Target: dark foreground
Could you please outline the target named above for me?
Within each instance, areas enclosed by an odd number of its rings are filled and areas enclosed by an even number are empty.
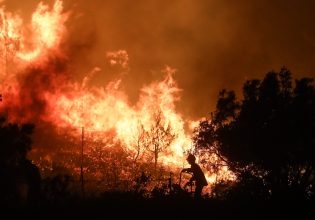
[[[9,216],[11,220],[13,217],[37,219],[72,219],[76,218],[83,219],[114,219],[118,218],[129,219],[150,219],[154,218],[165,219],[171,218],[180,219],[184,219],[196,217],[206,219],[225,219],[230,218],[239,219],[244,217],[248,217],[252,219],[281,219],[289,217],[314,219],[315,215],[315,204],[311,201],[274,201],[264,201],[224,200],[206,199],[196,200],[192,198],[174,198],[167,197],[146,199],[132,195],[126,194],[117,194],[113,193],[102,197],[95,198],[76,198],[74,197],[52,202],[44,201],[40,203],[15,207],[8,207],[2,204],[1,220],[5,216]]]

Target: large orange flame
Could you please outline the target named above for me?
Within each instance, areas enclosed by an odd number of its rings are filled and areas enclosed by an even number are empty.
[[[111,82],[105,87],[89,85],[89,79],[101,69],[96,67],[80,82],[73,82],[64,77],[62,70],[53,67],[55,62],[50,62],[49,58],[51,54],[61,60],[62,54],[61,45],[66,33],[65,23],[69,14],[63,12],[63,5],[61,0],[56,0],[52,8],[43,3],[39,4],[32,17],[30,25],[24,25],[22,20],[19,16],[10,14],[2,6],[0,13],[1,50],[6,56],[1,65],[1,81],[0,90],[3,94],[4,100],[0,110],[6,112],[11,121],[28,121],[36,118],[36,123],[49,123],[60,130],[69,130],[73,132],[73,128],[83,128],[87,132],[93,133],[89,138],[97,140],[102,142],[110,131],[114,131],[113,141],[120,142],[129,153],[138,153],[137,142],[141,136],[141,132],[147,132],[154,126],[157,112],[163,120],[162,126],[170,128],[169,132],[175,135],[167,151],[161,151],[159,158],[159,163],[170,168],[182,168],[185,164],[185,153],[193,147],[191,139],[189,135],[191,131],[185,130],[185,125],[191,125],[196,123],[184,119],[182,115],[177,112],[175,107],[176,101],[180,101],[180,91],[173,77],[176,71],[168,66],[163,71],[165,76],[163,80],[150,83],[142,88],[138,102],[134,106],[129,103],[127,94],[120,87],[121,79]],[[128,53],[124,50],[106,53],[111,65],[121,65],[122,69],[128,70]],[[234,178],[233,174],[228,169],[222,169],[218,174],[223,177]],[[214,174],[207,173],[208,182],[215,182]],[[74,136],[78,135],[78,130],[70,134]],[[86,147],[93,148],[93,144]],[[7,66],[13,66],[10,70]]]

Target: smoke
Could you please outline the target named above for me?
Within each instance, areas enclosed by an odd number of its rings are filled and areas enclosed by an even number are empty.
[[[4,82],[0,86],[4,94],[5,104],[0,107],[11,121],[36,123],[37,129],[35,140],[36,151],[46,150],[51,154],[50,146],[62,152],[69,152],[71,143],[74,147],[71,153],[76,153],[81,128],[85,130],[86,138],[90,143],[87,148],[91,151],[96,147],[95,143],[106,145],[107,136],[128,151],[137,152],[137,137],[141,136],[139,127],[148,133],[156,123],[154,116],[158,111],[166,125],[170,125],[170,132],[176,134],[169,146],[169,151],[161,155],[162,163],[178,167],[182,165],[183,154],[192,146],[190,137],[186,129],[193,121],[188,117],[195,117],[209,105],[199,105],[215,84],[209,81],[206,87],[195,84],[196,80],[207,84],[210,78],[200,78],[204,69],[200,69],[201,75],[194,74],[202,65],[195,66],[198,51],[202,54],[204,45],[198,45],[204,37],[197,32],[199,15],[203,13],[203,7],[184,0],[184,7],[178,2],[171,3],[172,7],[154,2],[141,1],[140,5],[129,7],[130,2],[124,1],[117,3],[96,0],[92,5],[81,1],[67,1],[67,6],[57,0],[47,5],[39,2],[35,13],[24,20],[25,12],[23,6],[15,5],[13,0],[8,6],[11,10],[15,7],[24,12],[12,12],[18,15],[14,17],[3,15],[1,31],[6,34],[1,40],[4,45],[3,50],[7,51],[7,42],[14,42],[11,55],[4,60]],[[16,20],[25,22],[18,23],[20,28],[10,28],[11,23],[16,24]],[[183,102],[179,99],[185,90]],[[116,17],[118,12],[124,15]],[[186,7],[193,11],[187,12]],[[182,84],[179,88],[177,81]],[[177,17],[172,14],[179,13]]]
[[[223,0],[177,0],[173,1],[143,0],[132,2],[125,0],[116,1],[102,0],[87,1],[83,0],[67,0],[65,4],[65,9],[72,12],[71,19],[66,23],[69,32],[69,36],[66,46],[71,59],[69,66],[73,75],[79,78],[96,66],[103,70],[93,82],[104,85],[115,78],[115,66],[108,65],[104,54],[109,51],[117,51],[122,48],[128,52],[130,71],[124,78],[124,87],[129,95],[132,102],[136,102],[142,85],[155,79],[161,78],[160,71],[166,64],[178,69],[175,77],[183,91],[182,100],[176,107],[188,117],[197,118],[205,116],[214,108],[218,92],[223,88],[235,89],[240,93],[241,85],[245,79],[261,77],[269,70],[277,70],[285,65],[298,77],[303,75],[314,77],[315,57],[313,40],[315,36],[314,20],[315,16],[312,10],[314,6],[314,1],[308,0],[301,2],[291,0],[257,1],[243,0],[234,2]],[[30,14],[40,0],[27,0],[22,3],[17,0],[4,1],[7,8],[20,13],[22,17],[30,19]],[[54,1],[45,1],[51,4]]]
[[[285,65],[298,77],[303,75],[314,77],[314,45],[313,40],[315,36],[314,19],[314,1],[308,0],[302,2],[277,0],[273,1],[253,1],[245,0],[234,2],[218,0],[200,0],[150,1],[140,0],[135,3],[127,0],[114,1],[104,0],[85,1],[81,0],[69,0],[64,2],[65,11],[71,11],[71,17],[66,23],[68,34],[66,41],[62,46],[70,58],[67,67],[72,77],[81,80],[85,75],[96,67],[101,69],[90,82],[99,85],[105,85],[117,77],[117,65],[110,65],[106,57],[106,52],[123,50],[128,51],[129,57],[128,64],[129,68],[123,79],[122,85],[127,92],[131,102],[135,103],[138,99],[141,88],[144,84],[162,77],[160,70],[166,65],[172,66],[178,70],[174,76],[178,83],[179,87],[183,89],[181,101],[177,104],[177,108],[187,117],[198,118],[205,116],[214,108],[218,92],[223,88],[235,89],[239,92],[245,79],[261,77],[269,70],[276,70]],[[17,0],[1,1],[8,10],[20,15],[26,23],[31,20],[32,13],[40,1],[36,0],[27,0],[22,3]],[[52,6],[54,1],[44,1]]]

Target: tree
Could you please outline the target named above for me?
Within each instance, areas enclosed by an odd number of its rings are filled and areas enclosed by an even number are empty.
[[[147,129],[145,136],[145,140],[146,144],[145,145],[148,151],[151,152],[154,156],[154,165],[156,171],[159,155],[161,152],[165,152],[169,147],[175,138],[175,134],[172,133],[170,124],[166,122],[163,116],[161,111],[158,111],[154,116],[154,120],[152,125],[148,131]]]
[[[27,154],[31,149],[32,139],[31,141],[31,136],[33,132],[34,126],[30,124],[26,124],[20,125],[6,122],[5,118],[0,118],[0,141],[1,145],[0,152],[0,161],[1,165],[10,166],[14,165],[15,162],[21,158],[26,158]]]
[[[133,145],[132,143],[133,150],[131,153],[129,150],[128,154],[130,154],[135,165],[139,159],[140,159],[146,148],[148,148],[148,144],[147,132],[144,128],[143,123],[142,125],[139,121],[137,128],[137,131],[135,135],[133,137]]]
[[[207,169],[210,173],[215,174],[215,184],[219,183],[228,179],[227,175],[218,175],[224,168],[229,166],[228,163],[227,158],[223,157],[220,153],[218,147],[217,137],[215,131],[214,123],[206,119],[200,121],[198,126],[194,129],[192,138],[194,146],[195,146],[194,150],[199,159],[199,163]]]
[[[26,124],[20,125],[6,122],[4,118],[0,118],[0,123],[0,178],[1,176],[0,194],[1,202],[5,202],[5,205],[16,205],[23,204],[26,202],[33,203],[38,201],[40,192],[40,183],[41,179],[39,169],[27,159],[27,154],[31,149],[32,142],[31,138],[34,128],[33,124]]]
[[[237,101],[234,91],[221,90],[216,108],[212,115],[208,127],[203,131],[199,129],[197,137],[201,142],[203,146],[215,148],[222,158],[226,158],[230,168],[240,176],[246,176],[250,174],[261,179],[266,190],[273,197],[291,196],[303,198],[314,196],[315,154],[315,91],[312,78],[303,78],[295,81],[295,86],[293,86],[291,72],[283,67],[279,73],[273,72],[267,73],[263,80],[250,80],[245,82],[243,88],[243,100]]]

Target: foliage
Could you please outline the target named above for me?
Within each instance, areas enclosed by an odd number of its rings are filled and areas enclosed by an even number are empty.
[[[248,182],[254,183],[250,179],[258,178],[265,189],[274,197],[292,196],[296,198],[307,198],[314,195],[315,135],[315,90],[311,78],[296,79],[293,86],[291,72],[283,67],[279,73],[273,72],[267,73],[263,80],[253,79],[245,82],[243,88],[243,99],[238,101],[234,91],[222,90],[219,95],[216,109],[212,114],[210,119],[200,123],[195,136],[195,142],[197,146],[212,149],[225,160],[233,171],[237,172],[243,183],[248,176]],[[258,183],[256,187],[262,187]]]
[[[11,123],[7,123],[3,117],[0,120],[0,162],[2,164],[11,165],[17,161],[20,157],[25,159],[27,154],[31,149],[31,145],[32,143],[31,138],[34,128],[33,124],[26,124],[20,125]]]
[[[4,118],[1,118],[0,123],[0,176],[1,180],[0,189],[0,202],[7,206],[13,206],[15,207],[21,205],[38,203],[37,202],[40,196],[40,185],[41,177],[38,169],[31,161],[27,159],[27,154],[31,149],[31,136],[33,132],[34,126],[30,124],[22,124],[22,125],[6,122]]]

